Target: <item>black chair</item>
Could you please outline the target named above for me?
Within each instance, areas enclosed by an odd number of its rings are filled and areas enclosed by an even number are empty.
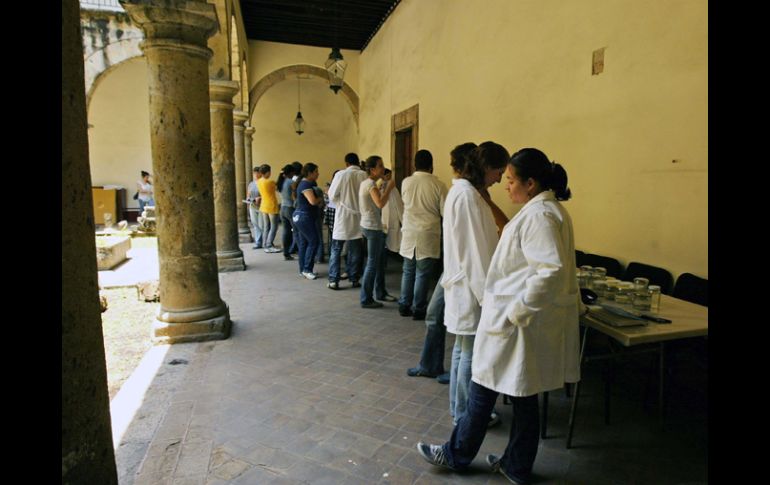
[[[630,262],[626,270],[622,279],[625,281],[631,281],[637,277],[643,277],[648,279],[650,284],[656,285],[660,286],[662,294],[670,295],[673,284],[673,278],[670,272],[662,268],[636,262]]]
[[[678,277],[672,293],[673,297],[708,307],[708,280],[696,276],[690,273],[683,273]]]
[[[582,258],[582,264],[578,262],[578,266],[589,265],[593,267],[604,267],[607,271],[607,275],[617,278],[620,278],[622,274],[622,267],[618,260],[608,257],[589,253],[585,253]]]
[[[576,266],[578,267],[582,266],[586,264],[588,264],[584,262],[585,253],[584,252],[579,250],[575,250],[576,256]]]

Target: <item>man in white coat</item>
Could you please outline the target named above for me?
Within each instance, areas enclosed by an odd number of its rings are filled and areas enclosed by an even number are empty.
[[[428,301],[429,282],[434,277],[440,261],[441,251],[441,219],[447,192],[447,186],[433,175],[433,157],[429,151],[424,149],[417,152],[414,159],[415,170],[414,174],[404,179],[402,185],[404,208],[402,238],[399,251],[403,259],[403,265],[399,311],[400,316],[413,316],[413,320],[421,320],[425,318]]]
[[[450,441],[443,445],[417,444],[418,452],[430,463],[455,470],[466,469],[479,450],[485,436],[489,414],[500,392],[513,397],[513,416],[509,441],[502,457],[490,454],[485,458],[494,471],[500,471],[511,483],[525,484],[529,482],[539,443],[539,416],[537,394],[562,387],[566,383],[579,381],[578,316],[582,306],[577,284],[573,228],[570,216],[558,201],[570,199],[566,173],[560,165],[550,162],[542,151],[526,147],[513,155],[506,170],[509,197],[513,202],[525,205],[506,226],[493,256],[484,286],[484,303],[475,342],[471,384],[467,410],[454,428]]]
[[[358,193],[361,182],[367,178],[367,173],[360,168],[357,153],[348,153],[345,157],[346,169],[337,173],[332,182],[328,192],[329,198],[336,206],[329,261],[328,283],[327,287],[334,290],[339,290],[340,272],[340,257],[345,241],[348,241],[348,272],[352,287],[360,287],[359,280],[361,276],[362,262],[362,241],[363,235],[360,224],[360,217]]]

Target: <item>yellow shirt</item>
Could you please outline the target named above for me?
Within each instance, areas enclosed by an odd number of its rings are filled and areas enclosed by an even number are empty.
[[[279,212],[276,190],[276,182],[269,179],[262,178],[257,181],[258,188],[261,198],[260,209],[259,207],[260,212],[268,214],[278,214]]]

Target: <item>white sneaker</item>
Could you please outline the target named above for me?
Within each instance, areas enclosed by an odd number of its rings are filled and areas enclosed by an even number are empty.
[[[307,272],[303,272],[302,274],[306,279],[310,280],[314,280],[317,278],[317,274],[315,273]]]

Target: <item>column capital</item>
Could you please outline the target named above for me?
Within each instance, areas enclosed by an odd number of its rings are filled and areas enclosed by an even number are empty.
[[[209,79],[209,87],[210,103],[212,108],[220,108],[233,109],[234,105],[231,100],[239,92],[239,83],[235,81]]]
[[[238,130],[244,130],[244,124],[248,119],[248,115],[246,112],[235,110],[233,113],[234,123],[234,127]]]
[[[219,30],[215,6],[208,3],[204,0],[120,0],[121,4],[133,22],[141,28],[145,35],[145,39],[140,46],[143,51],[154,48],[174,50],[179,50],[208,59],[214,54],[207,46],[207,39]]]
[[[255,128],[252,126],[248,126],[245,130],[245,135],[250,138],[255,132]]]

